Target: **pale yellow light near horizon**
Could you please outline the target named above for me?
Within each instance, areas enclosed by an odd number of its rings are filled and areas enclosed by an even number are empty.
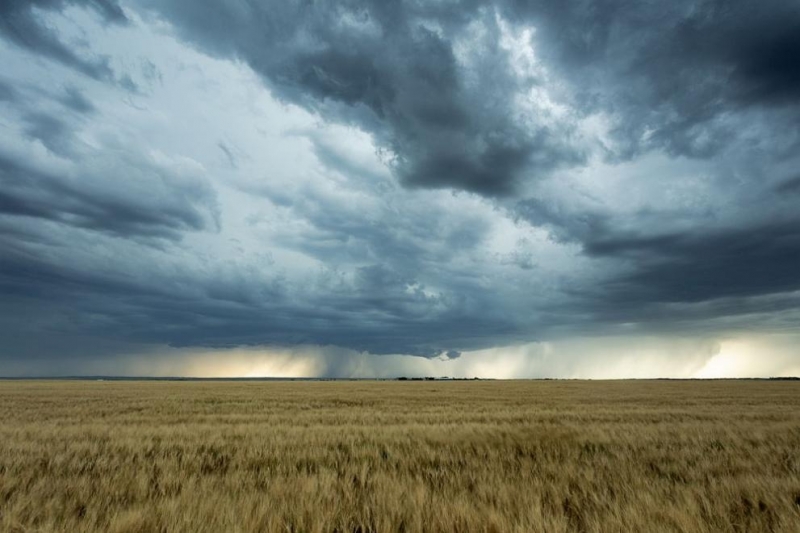
[[[800,337],[794,334],[779,335],[756,335],[700,340],[645,337],[634,339],[618,337],[583,338],[494,348],[463,353],[459,358],[429,358],[407,355],[375,355],[332,347],[307,346],[289,347],[244,347],[220,349],[171,348],[130,359],[121,372],[117,362],[103,361],[89,370],[86,374],[100,375],[169,376],[232,378],[293,378],[334,377],[385,378],[421,376],[502,379],[549,378],[609,379],[652,378],[722,378],[800,376]]]
[[[695,378],[777,377],[800,376],[800,346],[797,335],[754,335],[729,339],[722,341],[718,353],[711,357],[702,368],[691,376]]]
[[[741,339],[729,340],[721,342],[719,353],[711,357],[701,369],[695,373],[692,377],[697,378],[723,378],[738,377],[742,375],[747,365],[748,361],[753,355],[753,350],[752,345],[745,340]]]

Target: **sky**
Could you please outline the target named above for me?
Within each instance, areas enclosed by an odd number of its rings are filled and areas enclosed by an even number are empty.
[[[432,376],[504,378],[754,377],[800,375],[800,4],[793,0],[678,0],[671,2],[470,0],[376,1],[7,0],[0,10],[0,376],[65,376],[69,375],[367,377]]]

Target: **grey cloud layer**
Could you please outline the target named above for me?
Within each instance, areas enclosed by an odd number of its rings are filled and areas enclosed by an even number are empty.
[[[428,187],[454,187],[492,196],[511,193],[520,181],[584,159],[580,146],[570,140],[570,124],[545,125],[515,109],[512,96],[541,84],[541,80],[514,75],[510,52],[500,46],[501,29],[493,9],[477,5],[367,2],[336,4],[297,2],[293,3],[199,4],[187,2],[155,2],[150,6],[164,13],[178,28],[210,52],[241,58],[262,75],[279,97],[322,112],[326,117],[350,121],[372,132],[389,154],[397,176],[409,185]]]
[[[462,351],[593,332],[658,331],[710,335],[718,329],[786,329],[796,320],[800,287],[800,119],[800,7],[790,1],[626,3],[601,0],[574,2],[193,2],[176,0],[131,2],[41,0],[1,4],[0,41],[4,55],[32,54],[69,72],[57,83],[40,73],[25,81],[0,73],[0,116],[8,135],[0,146],[0,246],[1,329],[17,340],[0,357],[42,353],[63,337],[68,353],[118,351],[105,342],[226,347],[242,345],[331,345],[383,354],[402,353],[456,360]],[[202,68],[155,48],[132,52],[99,45],[105,31],[173,35],[225,64],[239,59],[288,110],[280,111],[329,123],[260,131],[243,98],[216,124],[169,112],[175,97],[146,87],[166,88],[194,70],[219,68],[208,59]],[[216,71],[182,84],[179,99],[200,101],[202,113],[226,82]],[[81,41],[67,38],[50,19],[68,8],[83,8],[96,22]],[[273,168],[258,154],[274,142],[287,151],[285,167]],[[365,142],[350,129],[366,133],[379,155],[355,156],[347,144]]]
[[[795,59],[800,51],[800,9],[796,3],[776,0],[755,4],[743,1],[689,0],[665,3],[636,3],[595,0],[574,2],[511,2],[514,15],[537,25],[539,51],[553,68],[572,81],[576,99],[587,108],[612,110],[619,118],[615,133],[626,145],[619,156],[654,147],[666,149],[671,153],[696,157],[711,157],[739,135],[736,113],[755,108],[763,109],[780,108],[796,117],[800,95],[800,69]],[[797,121],[787,119],[788,133],[797,141]]]
[[[664,231],[650,211],[669,210],[672,206],[655,203],[622,222],[638,228],[635,233],[622,228],[617,215],[569,205],[555,218],[550,198],[528,198],[514,208],[518,214],[582,244],[589,256],[640,257],[643,270],[627,277],[629,285],[641,285],[642,296],[693,301],[735,294],[757,294],[798,289],[797,241],[800,223],[787,166],[799,163],[800,127],[800,5],[778,0],[756,6],[749,2],[691,1],[634,4],[595,0],[582,2],[497,2],[492,5],[470,2],[448,4],[357,2],[335,5],[297,2],[281,8],[264,4],[199,6],[189,2],[160,2],[154,6],[205,49],[245,59],[282,97],[317,110],[330,117],[349,120],[374,133],[383,147],[393,152],[395,174],[408,185],[462,189],[492,196],[509,193],[522,182],[540,181],[557,168],[574,168],[585,160],[584,146],[575,140],[575,118],[600,112],[609,117],[611,143],[605,145],[605,157],[614,162],[656,149],[673,156],[712,160],[708,171],[718,199],[694,213],[694,228]],[[514,104],[516,96],[546,85],[546,79],[512,75],[512,53],[500,46],[500,17],[537,28],[532,43],[548,69],[563,78],[563,100],[574,110],[555,127],[545,124],[540,113],[527,118]],[[723,227],[715,227],[716,220],[750,210],[776,211],[775,220],[732,220]],[[671,181],[668,174],[645,179]]]
[[[7,40],[32,52],[54,60],[76,69],[90,77],[98,79],[113,79],[113,72],[105,57],[84,57],[69,45],[61,40],[60,36],[40,20],[39,11],[60,11],[72,4],[85,5],[94,9],[108,23],[123,24],[128,21],[120,7],[114,0],[71,1],[67,0],[8,0],[0,4],[0,34]]]
[[[579,2],[496,2],[490,5],[467,1],[444,5],[410,2],[350,2],[336,5],[301,2],[273,5],[265,3],[199,5],[177,0],[151,4],[206,50],[245,59],[284,98],[349,119],[374,132],[397,159],[397,173],[411,185],[448,186],[489,194],[507,192],[520,180],[536,179],[556,167],[583,162],[582,146],[569,142],[571,124],[565,119],[555,128],[541,123],[542,112],[525,120],[514,106],[514,97],[547,84],[540,73],[514,76],[511,51],[500,46],[499,16],[508,18],[512,27],[535,25],[534,47],[549,68],[571,82],[562,96],[579,115],[601,110],[615,114],[614,135],[621,144],[612,156],[620,157],[653,147],[692,157],[710,157],[737,137],[737,112],[754,108],[779,108],[791,114],[780,122],[792,142],[785,147],[796,147],[800,70],[796,58],[800,50],[800,7],[791,2],[775,0],[756,6],[749,2],[683,0],[663,5],[595,0]]]

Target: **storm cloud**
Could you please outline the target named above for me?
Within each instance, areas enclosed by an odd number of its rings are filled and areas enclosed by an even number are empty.
[[[77,50],[62,40],[58,33],[42,21],[42,13],[49,11],[60,12],[71,4],[78,4],[91,8],[100,15],[105,23],[124,24],[127,20],[120,6],[112,0],[95,0],[71,2],[67,0],[10,0],[0,5],[0,32],[7,41],[28,50],[37,55],[43,56],[78,70],[88,76],[98,79],[113,79],[113,72],[106,57],[94,55],[86,57],[85,50]]]
[[[379,365],[412,375],[401,356],[423,356],[430,371],[476,372],[480,358],[506,360],[511,346],[528,346],[515,367],[526,376],[546,375],[538,364],[560,369],[558,375],[582,375],[575,363],[559,364],[553,352],[580,361],[575,345],[590,352],[592,344],[573,339],[659,338],[689,376],[738,337],[792,334],[800,311],[800,67],[800,6],[786,0],[761,3],[684,0],[667,3],[573,2],[238,2],[42,0],[3,3],[0,13],[0,178],[0,333],[5,339],[0,362],[56,361],[64,368],[159,355],[271,349],[279,360],[307,360],[317,374],[386,376]],[[620,347],[652,357],[653,344],[621,341],[595,343],[599,351]],[[604,356],[587,353],[587,364]]]

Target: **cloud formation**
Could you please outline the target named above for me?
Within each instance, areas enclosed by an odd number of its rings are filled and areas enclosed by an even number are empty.
[[[742,335],[781,335],[794,328],[800,311],[800,186],[800,81],[797,64],[800,7],[778,0],[757,8],[746,2],[688,1],[629,5],[599,0],[580,2],[325,3],[41,0],[4,3],[0,13],[0,128],[0,291],[0,331],[8,339],[0,360],[116,360],[133,351],[171,353],[164,345],[183,350],[293,350],[300,345],[351,362],[339,369],[315,361],[312,371],[337,376],[351,371],[385,375],[359,359],[374,354],[424,356],[433,365],[471,365],[503,357],[496,349],[588,338],[656,336],[673,362],[687,351],[668,339],[686,339],[703,365],[713,354],[704,348]],[[603,350],[584,343],[587,364]],[[539,354],[534,359],[559,369],[554,357]],[[537,374],[520,362],[519,373]]]
[[[123,24],[128,22],[120,6],[113,0],[70,1],[66,0],[10,0],[0,5],[0,33],[7,41],[36,54],[58,62],[75,69],[86,75],[96,79],[113,79],[113,72],[106,57],[93,55],[85,58],[85,50],[77,50],[61,39],[57,32],[41,20],[43,12],[62,12],[69,4],[81,5],[91,8],[100,15],[104,23]]]
[[[205,6],[179,1],[147,4],[163,13],[184,34],[210,53],[243,59],[261,76],[278,97],[321,113],[324,117],[354,124],[372,134],[399,179],[408,186],[452,187],[491,196],[511,194],[523,179],[546,175],[555,168],[577,164],[584,159],[583,146],[571,139],[574,127],[570,120],[561,120],[545,84],[547,74],[532,58],[518,57],[517,40],[530,37],[524,30],[518,37],[496,8],[472,3],[438,4],[367,2],[344,4],[314,4],[300,3],[235,5],[222,3]]]

